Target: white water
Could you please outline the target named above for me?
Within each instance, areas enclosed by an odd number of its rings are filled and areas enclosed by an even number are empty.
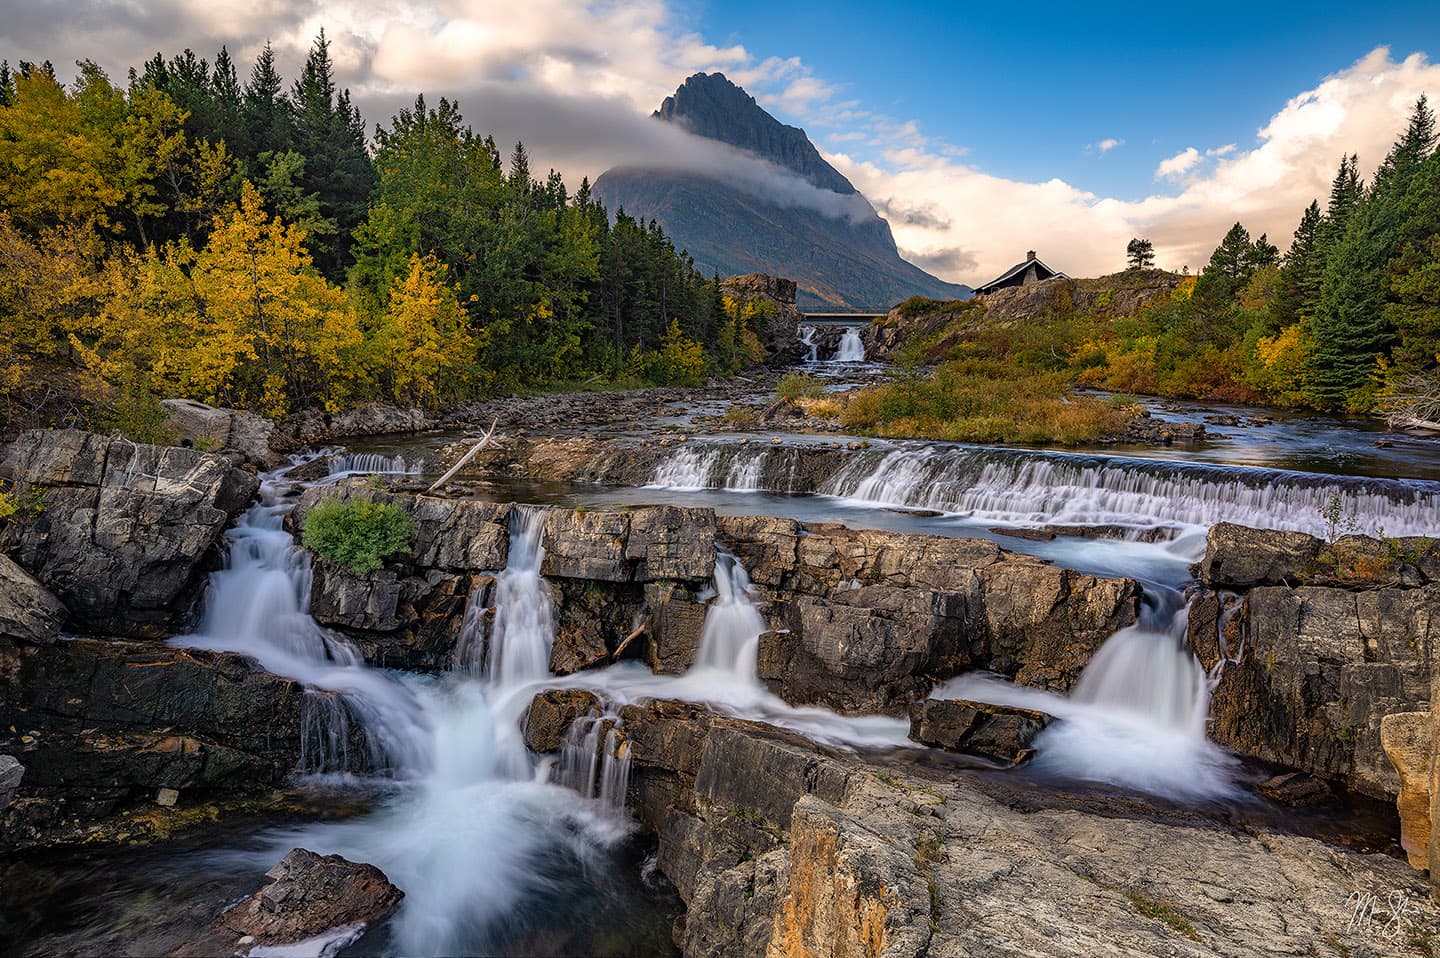
[[[751,583],[747,572],[735,556],[722,552],[717,555],[714,579],[716,594],[709,607],[703,628],[695,668],[713,669],[733,676],[742,681],[758,682],[757,659],[759,637],[766,629],[765,622],[750,598]]]
[[[815,363],[818,359],[818,348],[814,338],[817,331],[815,327],[806,325],[800,325],[797,330],[799,340],[807,349],[806,363]]]
[[[1105,782],[1186,801],[1199,801],[1242,798],[1233,776],[1239,763],[1227,752],[1207,740],[1205,732],[1209,701],[1208,679],[1186,644],[1187,609],[1147,610],[1138,623],[1110,637],[1086,667],[1069,697],[1011,684],[995,676],[972,674],[958,677],[934,689],[931,698],[969,700],[1040,710],[1057,719],[1031,743],[1038,752],[1030,767],[1066,778]]]
[[[423,462],[409,464],[403,455],[388,456],[372,453],[356,453],[348,452],[333,456],[329,463],[329,480],[334,481],[352,475],[418,475]]]
[[[848,327],[843,334],[836,351],[835,362],[860,362],[865,360],[865,351],[858,327]]]
[[[1327,530],[1323,512],[1337,496],[1343,518],[1369,531],[1382,527],[1387,535],[1428,534],[1440,527],[1440,495],[1424,486],[1383,480],[1351,481],[1238,467],[1193,467],[1157,462],[988,451],[968,448],[896,449],[878,462],[859,457],[834,475],[821,492],[854,501],[934,509],[990,521],[1026,524],[1114,524],[1147,527],[1170,524],[1205,528],[1224,520],[1260,528],[1288,529],[1324,536]]]
[[[491,682],[502,689],[541,680],[549,675],[549,662],[554,632],[553,598],[539,570],[544,557],[543,539],[545,509],[517,506],[512,510],[508,563],[495,582],[495,614],[486,661],[486,672]]]

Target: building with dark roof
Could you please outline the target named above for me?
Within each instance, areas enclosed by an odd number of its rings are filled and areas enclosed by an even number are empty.
[[[1015,265],[995,279],[981,286],[976,287],[974,291],[975,295],[981,295],[1000,289],[1029,284],[1055,278],[1068,278],[1067,274],[1053,269],[1038,259],[1035,250],[1027,251],[1025,260]]]

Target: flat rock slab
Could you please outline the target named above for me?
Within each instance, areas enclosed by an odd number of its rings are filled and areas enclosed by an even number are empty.
[[[1052,721],[1052,716],[1040,711],[962,700],[927,699],[912,705],[910,738],[920,743],[952,751],[977,754],[1013,762],[1018,760],[1034,738]]]

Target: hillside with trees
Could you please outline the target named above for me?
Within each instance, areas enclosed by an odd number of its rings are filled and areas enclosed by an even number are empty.
[[[760,359],[755,310],[724,299],[717,278],[702,276],[656,225],[606,211],[583,181],[573,192],[556,173],[535,174],[522,144],[503,156],[494,140],[469,128],[455,102],[417,100],[366,137],[366,123],[336,78],[323,32],[297,78],[287,84],[268,48],[243,72],[223,48],[211,62],[191,52],[153,58],[119,85],[88,60],[69,84],[48,64],[0,65],[0,310],[8,319],[0,353],[0,408],[7,420],[71,422],[144,434],[158,397],[179,396],[276,415],[314,405],[333,411],[374,399],[430,406],[590,379],[651,383],[689,382]]]

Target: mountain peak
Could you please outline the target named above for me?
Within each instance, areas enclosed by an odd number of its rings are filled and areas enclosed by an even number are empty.
[[[686,79],[652,116],[662,121],[676,124],[699,136],[740,148],[793,172],[819,188],[846,195],[857,193],[853,185],[820,156],[803,129],[781,123],[761,107],[756,99],[721,73],[695,73]]]

